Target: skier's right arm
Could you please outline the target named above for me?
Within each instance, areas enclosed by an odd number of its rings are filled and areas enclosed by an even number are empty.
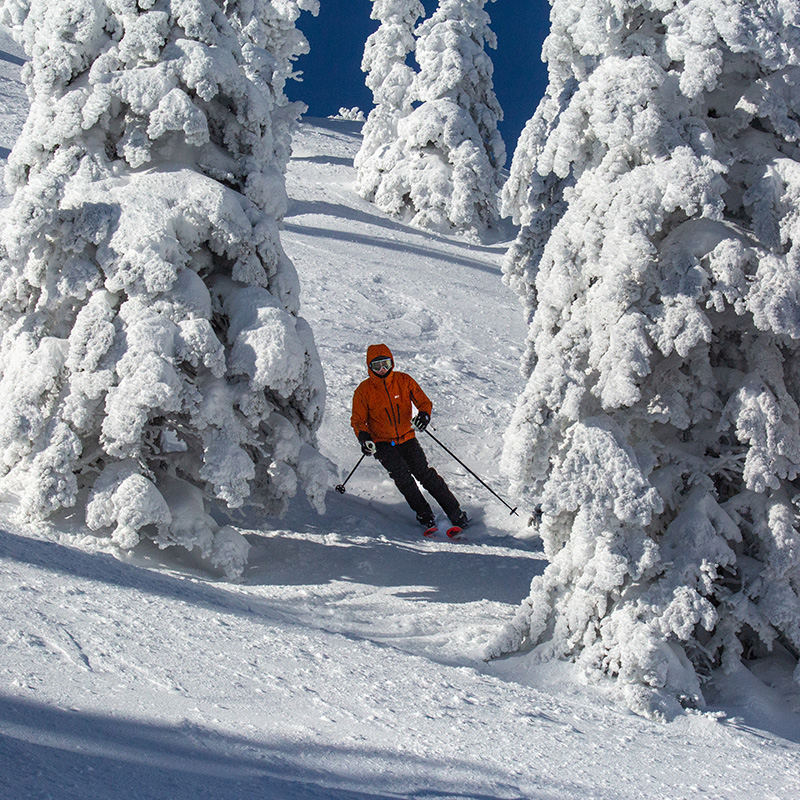
[[[355,391],[352,404],[351,425],[361,445],[363,455],[370,455],[374,454],[376,447],[368,428],[368,407],[363,395],[359,390],[360,387]]]

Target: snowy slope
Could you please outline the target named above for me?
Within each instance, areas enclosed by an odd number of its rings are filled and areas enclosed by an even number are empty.
[[[567,665],[534,668],[522,656],[484,665],[482,645],[514,611],[543,562],[535,540],[520,538],[527,516],[513,517],[431,440],[422,437],[430,458],[477,520],[465,542],[424,541],[407,508],[375,462],[364,461],[342,496],[330,491],[326,516],[319,517],[300,500],[284,520],[248,518],[238,523],[253,545],[250,564],[241,583],[226,583],[194,568],[185,558],[144,545],[120,560],[70,518],[35,529],[13,523],[13,497],[0,506],[0,587],[3,591],[0,720],[0,798],[36,798],[274,798],[278,800],[351,800],[373,798],[794,798],[800,789],[800,704],[777,661],[761,683],[748,675],[732,676],[719,707],[657,724],[633,716],[609,702],[602,686],[586,687]],[[387,219],[352,193],[352,158],[358,146],[358,125],[346,122],[311,120],[302,126],[289,174],[290,207],[284,243],[303,281],[303,313],[315,330],[330,394],[319,447],[336,468],[331,484],[343,479],[360,454],[348,425],[350,395],[363,376],[366,344],[383,340],[394,349],[399,368],[413,372],[434,401],[434,433],[503,495],[495,462],[520,381],[516,366],[525,331],[520,309],[498,276],[504,246],[482,247],[415,231]]]

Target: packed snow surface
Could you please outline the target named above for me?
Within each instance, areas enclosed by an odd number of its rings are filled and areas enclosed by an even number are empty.
[[[514,517],[427,436],[421,438],[429,457],[476,521],[463,541],[425,540],[400,496],[377,463],[365,459],[341,495],[330,490],[323,517],[299,499],[284,519],[233,519],[252,547],[242,581],[229,583],[148,542],[123,557],[68,516],[38,529],[13,524],[14,497],[0,505],[0,588],[3,594],[0,711],[0,797],[10,800],[117,798],[329,800],[559,798],[795,798],[800,790],[800,698],[780,660],[726,678],[715,706],[657,723],[634,716],[612,700],[604,685],[586,685],[570,664],[532,665],[523,655],[484,664],[485,644],[514,613],[545,564],[538,542],[526,527],[530,508]],[[349,424],[349,398],[364,374],[366,345],[385,341],[395,352],[398,368],[413,374],[434,402],[433,433],[500,493],[506,488],[497,468],[501,440],[522,382],[517,365],[525,335],[523,313],[500,279],[500,261],[508,242],[483,247],[415,230],[383,215],[353,191],[360,123],[309,119],[296,138],[288,185],[291,202],[283,240],[302,280],[302,314],[313,327],[326,375],[329,401],[318,444],[332,465],[331,486],[342,481],[361,456]],[[20,120],[0,111],[0,148],[10,149]],[[16,67],[10,43],[0,38],[2,66]],[[15,67],[0,73],[4,95],[14,90]]]

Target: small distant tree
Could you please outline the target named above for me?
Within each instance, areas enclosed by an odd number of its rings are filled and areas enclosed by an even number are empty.
[[[300,484],[321,511],[327,475],[314,445],[324,401],[323,376],[310,329],[298,313],[300,284],[280,244],[279,227],[286,205],[283,169],[288,153],[284,81],[293,55],[305,46],[292,24],[300,7],[314,8],[311,2],[229,2],[224,10],[211,0],[158,0],[138,5],[130,0],[8,0],[0,3],[2,20],[13,27],[30,57],[25,73],[32,105],[24,130],[11,155],[6,178],[14,199],[4,213],[0,244],[0,463],[3,487],[18,492],[23,517],[34,520],[80,504],[90,528],[108,533],[121,548],[132,548],[144,534],[160,544],[192,548],[231,576],[242,570],[248,544],[231,527],[220,528],[209,514],[209,501],[234,509],[250,502],[280,514]]]
[[[441,0],[435,14],[418,27],[415,55],[420,69],[410,90],[414,111],[400,116],[397,122],[397,140],[384,154],[380,187],[375,193],[375,203],[385,212],[408,218],[413,225],[443,231],[457,230],[481,235],[497,220],[497,197],[501,184],[501,171],[505,163],[505,148],[497,127],[502,112],[493,90],[493,67],[484,45],[496,47],[496,37],[489,27],[490,19],[484,8],[486,0]]]
[[[622,0],[613,4],[555,0],[545,53],[551,75],[547,94],[519,142],[503,204],[523,228],[506,262],[506,276],[523,298],[531,316],[525,369],[529,378],[507,433],[504,461],[517,486],[544,510],[540,530],[550,565],[532,584],[530,596],[491,648],[491,654],[518,650],[526,642],[540,658],[571,658],[591,670],[617,677],[634,709],[655,714],[675,703],[703,704],[702,684],[719,668],[730,673],[743,661],[781,646],[796,658],[800,652],[800,272],[800,99],[795,86],[800,70],[800,8],[792,2],[742,3],[737,0]]]
[[[392,168],[392,149],[396,142],[398,120],[412,112],[410,89],[416,72],[406,63],[408,57],[415,47],[414,28],[418,19],[425,14],[420,0],[373,0],[371,18],[379,21],[379,28],[367,38],[361,68],[367,74],[366,85],[372,91],[374,106],[363,128],[362,144],[354,162],[357,172],[357,189],[362,196],[372,202],[380,192],[383,176]]]

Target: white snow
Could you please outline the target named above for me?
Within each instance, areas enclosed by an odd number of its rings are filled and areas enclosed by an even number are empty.
[[[424,540],[404,502],[375,461],[364,461],[340,495],[330,490],[323,517],[298,499],[283,520],[249,518],[231,522],[250,544],[249,562],[239,583],[222,580],[148,540],[124,554],[68,517],[35,529],[5,522],[0,530],[0,578],[3,649],[0,664],[0,797],[9,800],[191,799],[366,800],[381,798],[490,799],[795,798],[800,790],[800,696],[780,658],[730,676],[704,712],[688,712],[658,724],[633,715],[612,701],[603,684],[585,685],[570,664],[533,665],[522,655],[484,664],[485,644],[511,619],[545,562],[537,538],[522,538],[529,509],[514,518],[428,437],[422,437],[427,454],[477,521],[465,541]],[[522,383],[517,365],[527,326],[514,294],[501,283],[500,263],[507,243],[487,248],[406,227],[355,195],[352,161],[360,143],[359,122],[309,119],[297,137],[287,179],[290,204],[282,241],[301,278],[302,314],[313,330],[328,383],[327,411],[318,435],[321,451],[337,468],[329,484],[340,483],[361,455],[348,424],[351,393],[364,375],[367,344],[389,343],[399,368],[412,373],[434,401],[433,432],[503,496],[507,489],[497,469],[503,434]],[[0,131],[15,130],[13,114],[0,106]],[[6,521],[15,509],[6,497],[0,515]]]

